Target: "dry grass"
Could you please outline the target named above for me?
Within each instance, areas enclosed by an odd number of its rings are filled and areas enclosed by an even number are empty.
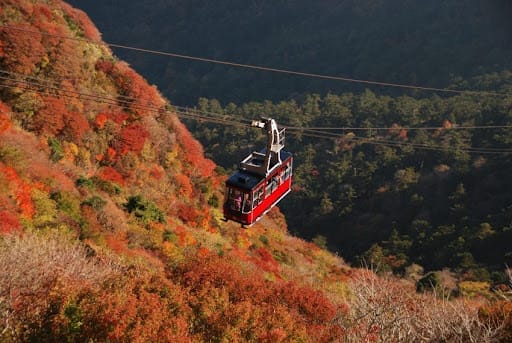
[[[405,281],[392,278],[378,277],[370,271],[360,271],[350,283],[352,295],[349,301],[349,316],[340,321],[347,334],[346,342],[495,342],[500,336],[501,323],[485,322],[478,317],[478,308],[483,304],[476,302],[472,302],[462,299],[450,300],[429,294],[417,294],[413,285]]]
[[[88,257],[86,248],[81,244],[61,234],[39,234],[25,233],[21,236],[13,235],[0,238],[0,340],[9,337],[15,341],[21,331],[27,332],[26,323],[37,326],[42,325],[42,321],[51,309],[52,299],[59,298],[65,298],[67,291],[72,289],[93,286],[99,283],[117,271],[117,267],[111,263],[102,261],[95,257]]]

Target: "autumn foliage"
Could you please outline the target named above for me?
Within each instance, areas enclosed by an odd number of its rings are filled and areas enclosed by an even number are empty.
[[[6,131],[11,127],[10,115],[9,115],[11,110],[10,109],[6,104],[0,101],[0,134],[1,134]]]
[[[102,179],[106,181],[110,181],[116,183],[120,185],[124,185],[124,180],[122,175],[115,169],[111,167],[105,167],[103,168],[102,168],[98,175]]]
[[[44,135],[57,135],[64,128],[65,124],[64,118],[68,116],[68,112],[65,104],[63,100],[57,97],[51,96],[46,96],[42,98],[45,104],[45,105],[37,112],[33,121],[33,126],[36,131],[37,132]]]
[[[120,138],[117,144],[117,149],[121,154],[125,154],[131,151],[137,153],[138,153],[142,150],[145,141],[148,136],[148,133],[143,126],[139,123],[134,123],[121,129]]]
[[[337,309],[321,292],[305,287],[300,287],[293,283],[280,282],[276,283],[266,281],[256,273],[246,274],[238,269],[229,259],[211,256],[191,261],[180,269],[180,280],[191,291],[191,306],[195,312],[202,314],[193,329],[214,340],[245,341],[249,340],[264,341],[278,341],[289,340],[294,341],[307,340],[311,337],[316,337],[317,341],[329,341],[337,337],[340,332],[331,324]]]
[[[3,53],[0,65],[7,67],[14,72],[24,74],[30,74],[43,59],[45,55],[45,49],[42,43],[42,35],[39,33],[35,33],[31,35],[12,29],[10,30],[3,27],[0,30],[0,41],[2,41],[2,49]],[[21,30],[32,30],[32,26],[24,23],[11,24],[13,28]]]
[[[20,177],[14,168],[3,165],[0,161],[0,177],[6,182],[8,194],[14,199],[18,208],[20,215],[26,218],[32,218],[35,212],[34,205],[32,201],[31,194],[32,186],[21,178]],[[13,218],[8,221],[12,222]]]
[[[117,60],[106,47],[88,43],[82,39],[100,40],[100,34],[85,14],[60,1],[2,0],[0,20],[7,25],[36,33],[0,28],[0,69],[44,82],[30,91],[19,85],[6,86],[0,95],[0,342],[35,341],[84,342],[315,342],[400,340],[401,334],[416,330],[425,337],[432,332],[453,339],[510,337],[509,302],[499,302],[483,307],[461,301],[446,304],[428,295],[416,295],[414,290],[394,280],[381,279],[374,274],[350,271],[340,258],[287,233],[285,219],[276,207],[249,230],[221,221],[222,179],[214,172],[215,164],[204,157],[203,150],[155,89],[125,63]],[[504,335],[492,326],[484,326],[486,320],[503,323]],[[94,96],[76,97],[77,90]],[[67,40],[54,35],[65,35],[79,39]],[[427,322],[430,326],[422,331],[417,328]],[[447,330],[434,325],[446,322]],[[405,141],[407,133],[396,131]],[[457,317],[455,312],[469,314]]]

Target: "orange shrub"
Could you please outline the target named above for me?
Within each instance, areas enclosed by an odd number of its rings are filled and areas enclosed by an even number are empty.
[[[213,173],[215,165],[212,161],[204,158],[204,153],[203,148],[198,141],[194,139],[192,135],[182,123],[177,120],[174,124],[174,128],[176,132],[177,138],[183,150],[182,157],[194,167],[194,171],[198,173],[203,177],[210,177]]]
[[[90,126],[88,121],[82,114],[76,113],[71,113],[67,112],[64,118],[65,126],[63,129],[63,133],[67,140],[76,142],[80,142],[80,141],[85,133],[90,130]]]
[[[9,106],[1,101],[0,102],[0,134],[1,134],[7,131],[11,126],[10,114],[11,110]],[[1,44],[0,47],[1,49]]]
[[[193,191],[193,187],[188,176],[181,174],[177,174],[176,176],[175,174],[175,179],[179,187],[178,193],[182,196],[188,199],[192,198]]]
[[[11,30],[4,27],[0,28],[0,41],[2,41],[3,58],[3,62],[10,71],[23,74],[30,74],[42,60],[45,55],[45,49],[42,43],[42,35],[38,32],[28,33],[19,30],[25,30],[34,31],[32,26],[24,23],[10,23],[9,26],[15,28]]]
[[[279,268],[279,264],[274,258],[272,255],[266,248],[260,247],[255,251],[256,257],[257,258],[253,258],[253,260],[259,267],[265,271],[273,273],[278,276]]]
[[[21,215],[31,220],[35,212],[34,204],[33,204],[31,196],[31,186],[19,177],[19,176],[14,168],[8,166],[4,166],[0,161],[0,175],[8,182],[8,186],[12,193],[18,207]]]
[[[199,316],[195,317],[193,330],[209,340],[250,341],[278,341],[286,338],[287,341],[309,341],[313,336],[316,342],[327,342],[342,338],[341,333],[332,322],[337,310],[321,292],[291,283],[265,281],[258,272],[242,270],[235,261],[226,256],[222,257],[211,254],[191,260],[176,271],[176,276],[185,287],[190,290],[190,306]]]
[[[44,105],[45,104],[43,108],[39,109],[34,117],[33,124],[35,130],[40,134],[55,135],[59,133],[63,129],[65,125],[64,118],[68,116],[68,112],[64,103],[62,99],[56,97],[50,96],[43,96]]]
[[[101,38],[101,34],[86,14],[82,11],[78,9],[74,8],[65,2],[61,2],[60,5],[66,14],[68,16],[79,25],[83,32],[85,38],[89,39],[93,41],[99,41]]]
[[[500,331],[499,342],[512,342],[512,301],[508,300],[509,301],[501,300],[482,307],[479,311],[479,317],[485,322],[489,322],[494,323],[501,326]]]
[[[139,123],[133,123],[128,126],[121,129],[120,136],[120,140],[116,143],[117,149],[121,154],[125,154],[131,151],[138,153],[142,150],[145,141],[148,136],[147,130]]]
[[[107,166],[102,168],[98,175],[100,178],[106,181],[110,181],[116,183],[120,185],[124,185],[124,179],[122,175],[115,169]]]
[[[21,232],[21,225],[18,218],[12,211],[4,210],[0,210],[0,234],[9,234],[17,232]]]
[[[95,121],[96,126],[100,129],[103,129],[105,124],[108,119],[107,115],[105,113],[101,113],[96,116]]]

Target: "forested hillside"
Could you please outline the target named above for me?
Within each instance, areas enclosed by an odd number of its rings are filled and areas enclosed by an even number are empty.
[[[313,245],[288,235],[282,215],[276,209],[250,231],[240,230],[239,225],[220,223],[219,203],[222,199],[221,178],[214,173],[215,163],[204,158],[200,145],[180,122],[164,98],[126,63],[115,58],[101,41],[99,32],[84,13],[61,1],[39,2],[1,0],[0,5],[0,338],[2,342],[42,341],[181,342],[228,341],[305,341],[312,336],[328,341],[343,334],[340,319],[348,314],[344,299],[348,269],[340,259]]]
[[[445,88],[457,77],[467,78],[512,67],[512,21],[512,4],[506,0],[485,1],[481,0],[458,1],[452,0],[421,1],[417,0],[330,0],[318,1],[296,0],[215,1],[201,0],[149,0],[135,1],[115,0],[96,2],[84,0],[70,1],[89,13],[102,31],[107,42],[201,57],[330,75],[336,75],[387,82],[411,83]],[[239,104],[246,101],[285,100],[309,93],[325,94],[329,90],[336,93],[363,89],[358,85],[262,72],[118,49],[116,53],[137,68],[175,102],[182,105],[195,103],[198,97],[216,98],[224,104],[233,101]],[[375,87],[378,92],[387,90]]]
[[[289,149],[297,154],[296,192],[282,205],[291,228],[306,237],[326,236],[329,247],[355,263],[365,258],[402,273],[409,264],[419,264],[428,270],[450,267],[466,278],[500,282],[504,279],[503,266],[511,261],[512,253],[505,243],[510,237],[510,184],[505,176],[510,169],[507,161],[511,130],[450,130],[456,126],[510,125],[508,97],[486,97],[463,95],[447,98],[446,92],[440,94],[375,87],[367,91],[359,84],[263,72],[121,50],[116,52],[129,59],[176,101],[190,103],[196,97],[207,95],[210,101],[201,100],[198,110],[242,118],[275,117],[284,125],[299,127],[395,127],[391,130],[336,131],[348,137],[325,141],[301,135],[288,140]],[[254,1],[247,4],[225,1],[109,2],[98,6],[75,0],[76,4],[88,10],[104,30],[106,39],[118,43],[191,55],[331,75],[343,75],[364,79],[458,89],[510,92],[511,49],[508,45],[512,32],[508,18],[511,8],[509,2],[403,1]],[[206,126],[190,120],[187,124],[208,149],[209,156],[226,168],[233,168],[238,160],[257,144],[255,133],[228,127]],[[435,130],[407,130],[403,127],[439,127]],[[181,87],[168,90],[177,81]],[[138,17],[142,8],[146,18]],[[368,139],[374,144],[360,144]],[[472,150],[473,145],[485,150]]]
[[[321,248],[322,240],[310,243],[288,234],[285,218],[276,207],[249,230],[220,220],[223,175],[213,162],[203,156],[203,149],[178,118],[172,104],[125,62],[114,56],[87,15],[62,1],[0,0],[0,342],[355,342],[422,341],[509,342],[512,336],[512,273],[492,292],[488,283],[469,281],[455,285],[457,292],[450,293],[451,281],[417,271],[406,280],[389,275],[378,276],[371,270],[349,268],[341,258]],[[298,169],[298,195],[307,175],[323,175]],[[201,108],[222,110],[216,101],[201,101]],[[372,104],[395,101],[366,93]],[[492,111],[506,105],[500,102],[486,108]],[[502,235],[497,226],[483,231]],[[308,102],[323,107],[319,97]],[[493,144],[506,138],[493,135]],[[458,111],[450,123],[459,123]],[[368,118],[376,114],[369,107]],[[274,104],[264,103],[273,111]],[[286,111],[279,118],[285,121]]]
[[[414,263],[430,271],[449,267],[463,279],[504,282],[503,266],[512,264],[512,251],[509,243],[512,238],[512,181],[508,176],[512,171],[510,156],[512,152],[512,107],[511,96],[466,95],[444,98],[436,96],[418,99],[406,96],[396,97],[379,96],[368,90],[359,95],[349,94],[320,96],[311,94],[302,102],[248,103],[238,107],[232,104],[222,108],[218,101],[202,99],[196,108],[202,113],[217,113],[219,117],[255,119],[261,116],[273,116],[281,125],[296,127],[288,131],[287,148],[295,154],[294,192],[281,205],[290,227],[309,238],[325,236],[329,247],[357,265],[362,261],[403,274]],[[244,153],[262,146],[264,138],[242,128],[235,128],[190,121],[186,123],[207,148],[207,154],[226,168],[233,168]],[[512,73],[480,77],[471,84],[472,88],[487,87],[504,92],[511,92]],[[337,130],[307,129],[316,127],[341,128]]]

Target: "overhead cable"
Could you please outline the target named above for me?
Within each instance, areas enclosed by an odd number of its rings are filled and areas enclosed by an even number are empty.
[[[337,81],[386,87],[445,93],[458,94],[495,96],[512,96],[512,93],[470,90],[461,90],[457,89],[432,87],[400,83],[396,83],[359,79],[342,76],[313,73],[258,65],[248,64],[189,55],[144,48],[130,46],[121,44],[96,41],[87,39],[54,34],[46,32],[37,31],[6,25],[0,25],[3,29],[20,31],[29,34],[40,34],[56,38],[65,39],[84,42],[99,45],[107,45],[114,48],[122,49],[151,54],[189,60],[223,65],[240,68],[298,76],[320,79]]]

